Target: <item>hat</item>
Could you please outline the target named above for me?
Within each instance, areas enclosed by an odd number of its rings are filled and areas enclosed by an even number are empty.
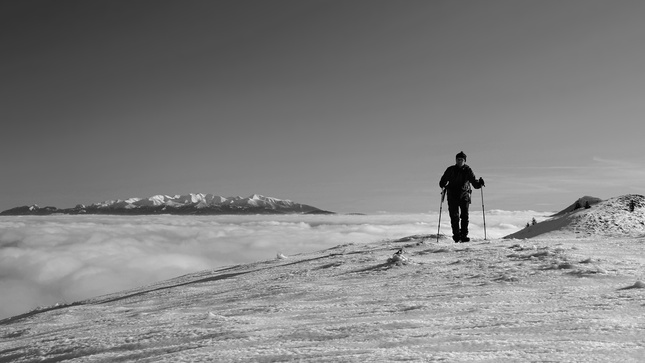
[[[467,157],[466,155],[463,151],[460,151],[456,156],[456,158],[463,158],[465,161]]]

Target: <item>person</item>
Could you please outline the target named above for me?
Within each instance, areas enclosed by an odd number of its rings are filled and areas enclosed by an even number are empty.
[[[484,178],[477,179],[473,171],[466,163],[467,155],[462,151],[456,155],[456,163],[446,169],[440,180],[439,185],[442,189],[446,188],[449,212],[453,236],[453,240],[457,243],[470,241],[468,236],[469,214],[469,206],[471,202],[471,183],[475,190],[485,186]]]

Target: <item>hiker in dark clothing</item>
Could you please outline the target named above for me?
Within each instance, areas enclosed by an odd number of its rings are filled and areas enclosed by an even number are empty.
[[[446,187],[447,193],[447,197],[454,242],[469,242],[468,234],[469,214],[469,205],[471,202],[471,183],[474,188],[478,189],[485,186],[483,178],[476,179],[472,170],[466,163],[466,154],[462,151],[456,155],[456,164],[447,168],[440,180],[439,185],[442,189]]]

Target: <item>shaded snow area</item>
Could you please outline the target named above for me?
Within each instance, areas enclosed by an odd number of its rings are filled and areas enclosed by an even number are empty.
[[[388,362],[393,361],[504,362],[645,362],[645,306],[643,238],[589,238],[473,241],[467,244],[454,244],[450,239],[419,235],[395,240],[342,245],[324,250],[294,255],[283,255],[267,261],[233,266],[187,275],[150,286],[117,293],[65,306],[51,307],[0,321],[0,362],[110,362],[127,361],[152,362]]]
[[[554,217],[526,228],[505,237],[508,238],[532,238],[538,236],[544,237],[551,236],[558,238],[567,237],[591,237],[596,236],[619,237],[627,236],[632,237],[645,237],[645,197],[641,195],[625,195],[601,202],[587,209],[582,208],[566,213],[559,213]]]

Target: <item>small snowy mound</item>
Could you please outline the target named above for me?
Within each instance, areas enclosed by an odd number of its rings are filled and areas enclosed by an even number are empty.
[[[506,238],[530,238],[546,234],[572,234],[582,236],[624,236],[639,237],[645,235],[645,197],[641,195],[629,194],[604,201],[586,209],[578,209],[528,227],[505,237]]]
[[[403,249],[399,249],[396,253],[392,254],[394,255],[388,259],[388,263],[390,264],[394,264],[398,266],[409,264],[410,260],[408,257],[403,254],[405,254],[405,250]]]
[[[645,288],[645,283],[644,283],[641,281],[636,281],[633,285],[619,289],[620,290],[621,290],[640,289]]]

